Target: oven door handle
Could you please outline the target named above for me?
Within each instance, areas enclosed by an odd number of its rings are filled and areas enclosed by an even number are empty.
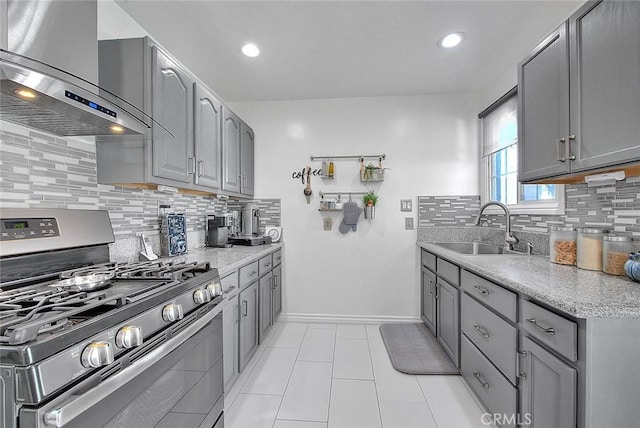
[[[121,387],[125,383],[130,381],[153,365],[161,358],[177,348],[204,327],[220,313],[222,307],[218,306],[194,322],[172,338],[155,349],[117,374],[110,377],[94,388],[84,392],[80,395],[72,395],[67,399],[56,405],[54,409],[45,412],[43,418],[46,426],[61,427],[67,424],[92,407],[100,402]]]

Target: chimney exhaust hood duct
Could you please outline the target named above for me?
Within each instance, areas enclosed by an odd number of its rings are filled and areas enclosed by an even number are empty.
[[[94,84],[98,79],[97,0],[0,0],[0,26],[2,33],[0,51],[0,119],[63,136],[113,136],[117,139],[124,135],[128,139],[148,139],[153,128],[154,138],[175,139],[169,131],[135,106],[107,90]]]

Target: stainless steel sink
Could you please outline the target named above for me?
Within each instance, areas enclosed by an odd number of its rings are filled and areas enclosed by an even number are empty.
[[[434,244],[443,248],[463,254],[472,255],[510,254],[519,254],[503,247],[491,244],[478,242],[441,242]]]

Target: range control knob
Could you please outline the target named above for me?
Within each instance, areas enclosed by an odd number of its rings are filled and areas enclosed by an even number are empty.
[[[193,298],[195,303],[198,304],[203,304],[208,302],[211,301],[211,296],[207,290],[203,289],[199,289],[194,292]]]
[[[142,331],[141,327],[137,326],[124,326],[117,332],[116,339],[116,346],[120,348],[127,349],[133,348],[139,346],[143,344],[143,338]]]
[[[182,305],[178,304],[167,304],[163,309],[162,314],[163,320],[169,322],[173,322],[181,319],[185,316],[183,314]]]
[[[113,350],[108,342],[101,341],[99,342],[92,342],[85,347],[81,355],[81,362],[84,367],[91,368],[97,368],[111,364],[114,360]]]
[[[223,295],[221,283],[218,281],[214,281],[207,285],[207,289],[210,294],[212,298]]]

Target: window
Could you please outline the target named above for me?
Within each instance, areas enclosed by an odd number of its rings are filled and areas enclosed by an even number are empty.
[[[562,185],[549,185],[545,184],[537,185],[519,183],[517,178],[518,164],[517,96],[516,87],[479,115],[482,121],[481,186],[481,198],[483,203],[492,200],[500,201],[509,207],[512,213],[549,214],[564,214],[564,190]]]

